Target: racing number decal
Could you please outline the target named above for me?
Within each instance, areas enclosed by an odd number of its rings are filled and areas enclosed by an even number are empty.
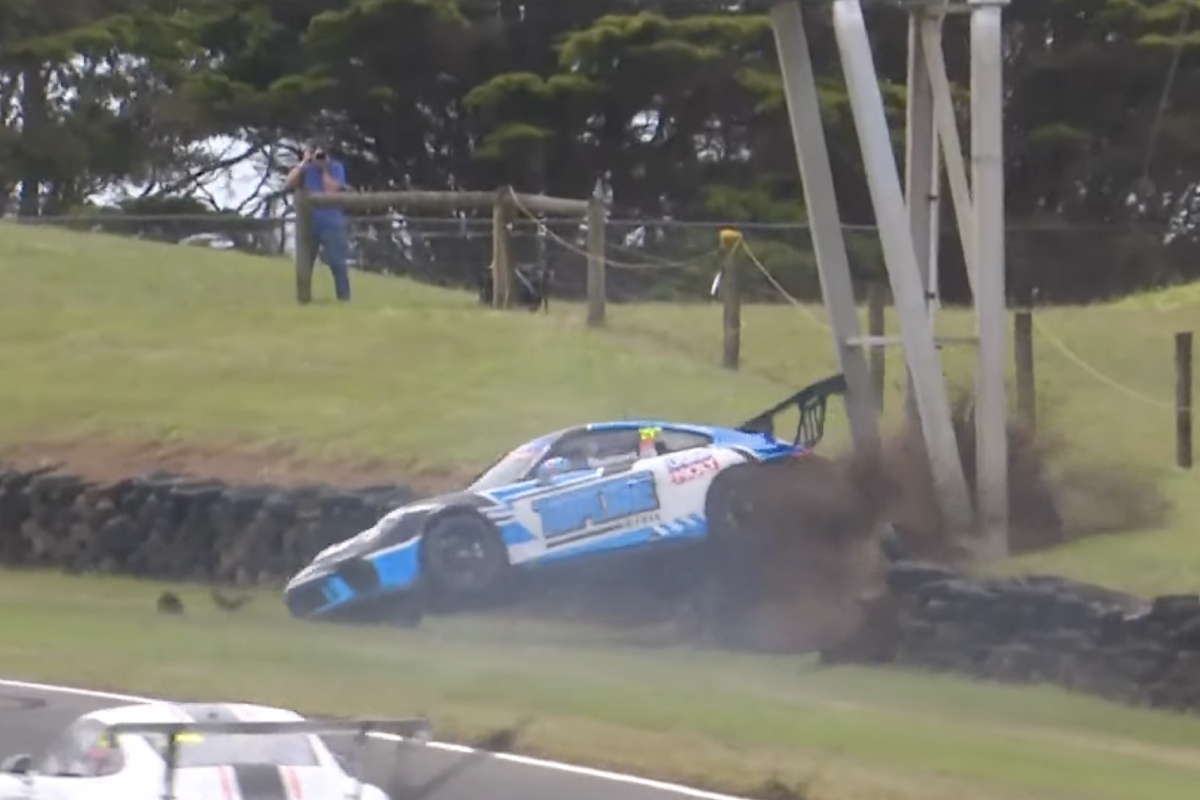
[[[634,516],[656,512],[660,505],[653,473],[643,472],[624,475],[597,485],[592,485],[541,498],[533,502],[532,509],[540,517],[543,535],[549,547],[572,541],[613,531],[622,527]]]

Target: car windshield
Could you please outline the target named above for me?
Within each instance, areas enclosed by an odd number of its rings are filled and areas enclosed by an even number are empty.
[[[504,456],[483,472],[470,486],[470,490],[484,490],[497,488],[520,481],[545,453],[553,441],[553,437],[548,436],[534,441],[515,449]]]
[[[181,768],[259,764],[301,767],[319,764],[307,734],[199,734],[184,732],[177,736],[177,766]],[[165,760],[167,753],[167,737],[158,735],[146,735],[147,740]]]

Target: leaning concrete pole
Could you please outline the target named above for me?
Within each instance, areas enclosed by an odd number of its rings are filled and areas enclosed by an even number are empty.
[[[909,15],[905,161],[905,196],[914,251],[932,324],[938,294],[939,196],[941,177],[938,136],[935,121],[935,96],[927,64],[921,26],[927,13],[924,9],[915,9]],[[913,430],[919,430],[920,420],[917,408],[915,382],[909,370],[905,395],[906,420]]]
[[[852,342],[860,338],[860,325],[823,127],[814,72],[801,10],[798,2],[791,0],[772,6],[770,13],[783,80],[791,131],[804,191],[805,202],[824,302],[828,312],[835,341],[835,352],[848,386],[845,399],[855,450],[874,451],[879,446],[879,430],[872,397],[869,368],[863,349]]]
[[[974,530],[974,512],[957,446],[946,384],[926,303],[926,288],[922,279],[909,226],[908,215],[862,9],[859,0],[833,0],[834,28],[888,274],[892,289],[907,366],[913,377],[914,395],[933,480],[943,516],[952,529],[965,533]]]

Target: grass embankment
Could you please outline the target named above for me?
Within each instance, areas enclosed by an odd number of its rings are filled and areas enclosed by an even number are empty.
[[[514,443],[547,429],[593,418],[648,414],[720,421],[738,421],[796,386],[835,369],[828,335],[795,307],[746,308],[741,376],[719,370],[719,309],[649,305],[611,308],[608,331],[588,331],[577,306],[556,305],[549,317],[481,310],[470,295],[357,275],[354,305],[295,307],[289,266],[281,261],[4,225],[0,243],[0,441],[23,459],[44,451],[93,471],[146,467],[154,459],[237,477],[359,479],[418,474],[439,481],[470,471]],[[270,597],[231,617],[217,614],[195,590],[182,590],[192,612],[186,620],[154,616],[152,587],[127,582],[6,573],[0,587],[0,674],[146,692],[242,696],[319,711],[431,713],[443,732],[463,738],[531,716],[536,722],[519,743],[527,751],[739,790],[776,774],[828,798],[1185,798],[1200,779],[1200,722],[1120,708],[1047,689],[1017,689],[899,673],[852,669],[817,671],[804,661],[628,649],[597,631],[501,621],[445,620],[416,633],[335,628],[291,622]],[[1053,570],[1143,592],[1200,587],[1200,551],[1188,522],[1200,508],[1193,477],[1170,470],[1172,412],[1095,381],[1040,337],[1036,348],[1043,422],[1074,445],[1065,463],[1121,460],[1161,474],[1177,508],[1162,530],[1092,539],[1006,566]],[[1045,327],[1098,368],[1160,403],[1172,395],[1170,334],[1200,320],[1200,300],[1185,289],[1110,306],[1040,312]],[[949,333],[970,326],[966,315],[948,311],[939,325]],[[892,353],[890,407],[897,408],[900,358]],[[829,445],[845,444],[845,427],[835,406]],[[951,374],[964,378],[967,353],[947,355]]]
[[[0,674],[175,696],[248,697],[316,712],[431,715],[441,737],[468,741],[486,732],[530,720],[515,744],[520,751],[731,790],[749,790],[772,777],[791,785],[809,785],[812,797],[834,800],[1000,800],[1068,798],[1083,800],[1182,800],[1193,797],[1200,777],[1200,721],[1128,709],[1046,688],[1022,689],[891,671],[816,668],[810,659],[753,657],[672,649],[649,652],[628,647],[601,631],[506,620],[445,619],[416,632],[296,623],[267,595],[232,616],[215,609],[200,589],[182,590],[188,616],[170,619],[153,613],[154,587],[129,581],[9,573],[0,581]]]

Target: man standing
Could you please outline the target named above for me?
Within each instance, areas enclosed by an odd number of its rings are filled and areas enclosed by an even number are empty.
[[[308,303],[311,299],[311,274],[318,248],[333,275],[337,299],[343,303],[350,300],[350,286],[347,263],[349,246],[347,226],[344,210],[336,207],[312,208],[307,245],[308,263],[299,265],[297,292],[300,303]],[[320,147],[308,146],[304,151],[301,161],[291,169],[286,178],[286,188],[293,190],[302,189],[310,193],[343,191],[347,188],[344,168],[341,162],[328,156],[326,150]]]

